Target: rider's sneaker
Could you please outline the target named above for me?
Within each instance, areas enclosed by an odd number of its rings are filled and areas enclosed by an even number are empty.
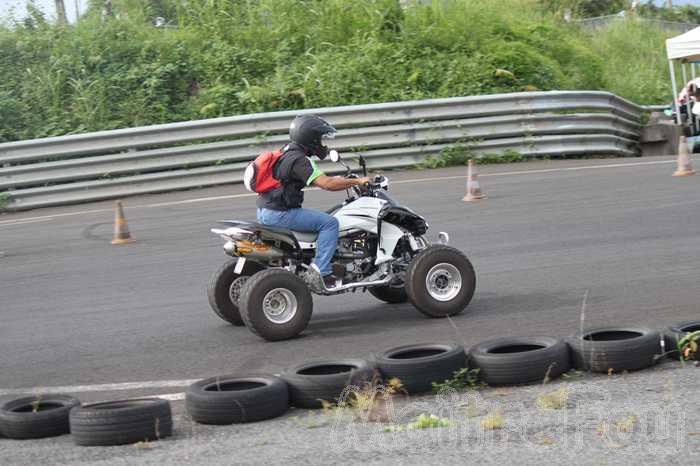
[[[323,278],[320,273],[320,271],[313,263],[306,272],[302,274],[302,278],[309,288],[313,291],[319,293],[323,292]]]
[[[320,271],[316,265],[312,264],[304,275],[303,278],[309,287],[316,292],[321,293],[327,289],[333,289],[336,285],[336,279],[331,273],[322,277]]]
[[[336,287],[336,279],[334,275],[332,274],[328,274],[323,277],[323,281],[326,288],[329,289]]]

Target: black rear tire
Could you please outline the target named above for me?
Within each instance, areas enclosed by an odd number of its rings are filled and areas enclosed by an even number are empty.
[[[246,325],[252,332],[268,341],[275,341],[293,338],[302,332],[307,326],[313,312],[313,300],[308,286],[298,276],[286,270],[277,268],[262,271],[256,274],[246,281],[241,291],[240,309],[242,318]]]
[[[211,276],[207,292],[209,303],[212,309],[220,318],[236,326],[244,326],[244,323],[240,315],[239,306],[233,302],[230,296],[231,286],[235,280],[242,277],[251,276],[265,268],[263,265],[253,261],[247,260],[240,274],[235,273],[235,269],[238,259],[234,259],[226,262],[216,271]]]
[[[420,312],[430,317],[436,318],[456,315],[463,311],[472,299],[476,286],[476,277],[472,264],[462,252],[454,248],[443,245],[436,245],[428,248],[418,254],[410,263],[407,272],[406,289],[409,300]],[[459,273],[460,284],[458,293],[454,281],[457,275],[455,271]],[[428,282],[434,285],[432,290],[428,287]]]
[[[397,287],[387,286],[369,288],[369,292],[376,298],[390,304],[396,304],[408,302],[408,297],[405,286]]]

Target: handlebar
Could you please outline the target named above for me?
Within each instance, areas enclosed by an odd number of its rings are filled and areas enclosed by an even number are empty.
[[[360,185],[353,186],[351,189],[359,196],[371,195],[376,192],[382,189],[388,190],[388,180],[385,176],[381,175],[376,175],[373,180],[367,183]],[[346,177],[348,178],[356,179],[360,177],[355,174],[350,174]]]
[[[361,185],[356,185],[351,188],[357,195],[362,196],[375,192],[382,189],[388,190],[388,179],[382,175],[377,175],[369,183],[365,183]],[[350,167],[341,160],[340,156],[336,150],[331,150],[329,153],[331,161],[339,163],[346,169],[345,177],[349,179],[357,179],[361,177],[358,174],[352,173]],[[365,159],[360,155],[358,160],[364,176],[367,177],[367,168]]]

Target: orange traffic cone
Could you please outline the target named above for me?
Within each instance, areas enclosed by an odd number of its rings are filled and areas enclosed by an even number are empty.
[[[679,141],[679,146],[678,152],[679,152],[677,164],[678,163],[677,169],[672,176],[689,176],[695,174],[688,152],[688,147],[687,140],[685,136],[680,136]]]
[[[464,202],[469,202],[487,198],[482,192],[478,180],[475,166],[474,161],[470,158],[468,165],[467,190],[466,194],[463,199]]]
[[[115,224],[114,237],[111,243],[116,245],[121,244],[126,244],[131,243],[135,241],[131,236],[128,227],[124,214],[122,205],[121,201],[117,201],[115,208]]]

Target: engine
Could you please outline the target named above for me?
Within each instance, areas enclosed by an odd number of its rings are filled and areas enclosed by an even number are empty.
[[[376,248],[376,240],[371,239],[368,233],[364,232],[358,234],[343,238],[339,241],[332,265],[335,277],[343,277],[343,281],[349,282],[354,281],[358,281],[371,273],[373,265],[373,252]]]

